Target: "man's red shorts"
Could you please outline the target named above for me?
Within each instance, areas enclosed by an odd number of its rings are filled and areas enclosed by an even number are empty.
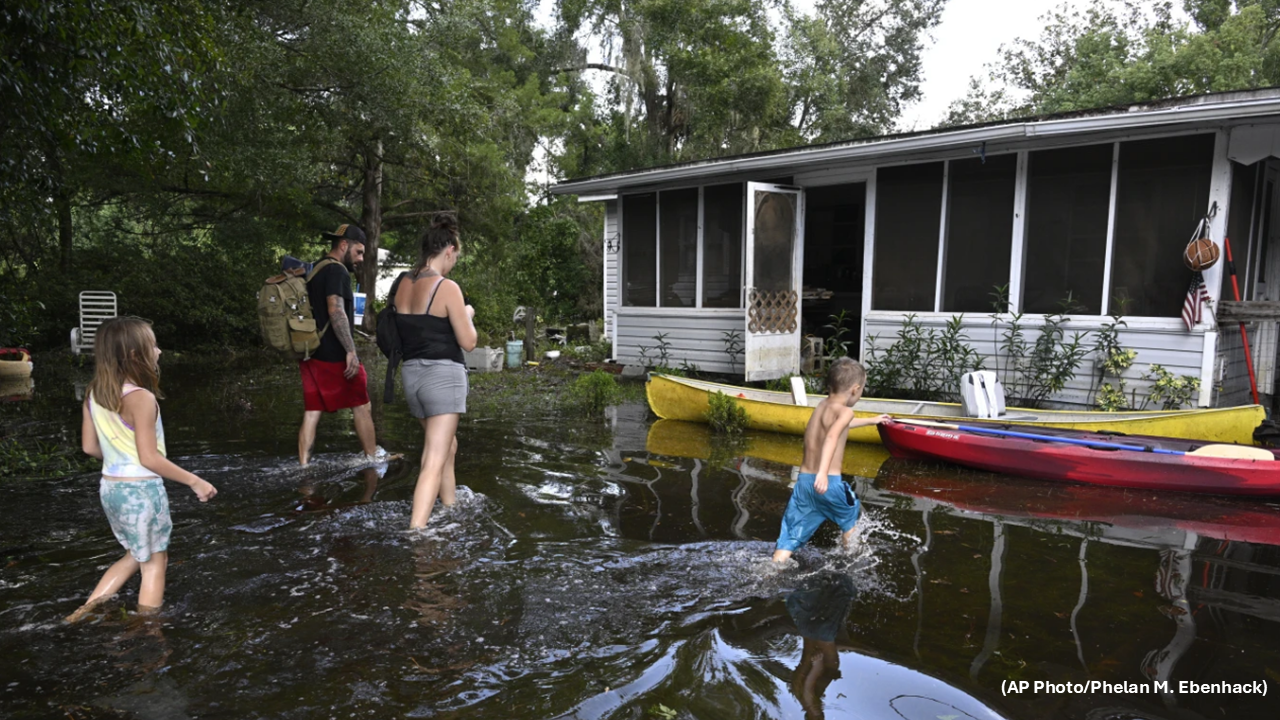
[[[344,370],[346,366],[344,362],[331,362],[309,359],[300,362],[300,370],[303,384],[304,406],[306,411],[334,412],[343,409],[361,406],[370,402],[367,390],[367,377],[364,367],[360,366],[356,375],[349,380],[344,377]]]

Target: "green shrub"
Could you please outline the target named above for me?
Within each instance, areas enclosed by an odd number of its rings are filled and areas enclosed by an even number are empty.
[[[765,388],[766,390],[791,393],[791,377],[800,377],[808,394],[824,394],[826,390],[825,383],[825,379],[817,375],[802,375],[788,375],[777,379],[766,381]]]
[[[742,434],[747,425],[747,412],[736,403],[736,399],[721,392],[716,392],[708,397],[707,421],[714,432],[730,435]]]
[[[571,404],[593,411],[598,412],[611,405],[616,404],[621,401],[621,392],[616,379],[613,374],[599,370],[593,372],[580,375],[569,390],[568,399]]]
[[[601,362],[608,358],[612,352],[612,342],[603,338],[595,343],[586,345],[570,345],[563,351],[565,357],[583,362]]]

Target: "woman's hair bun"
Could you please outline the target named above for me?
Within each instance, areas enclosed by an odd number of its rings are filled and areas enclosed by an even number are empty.
[[[458,220],[456,214],[452,212],[439,212],[432,218],[431,229],[437,229],[455,232],[458,230]]]

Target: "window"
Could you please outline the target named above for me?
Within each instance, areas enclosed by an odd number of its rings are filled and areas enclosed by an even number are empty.
[[[659,193],[660,295],[659,304],[664,307],[692,307],[696,305],[697,282],[698,190],[694,188]]]
[[[1008,284],[1009,278],[1017,155],[1006,155],[951,161],[948,166],[946,247],[942,310],[949,312],[990,312],[994,286]]]
[[[872,307],[881,310],[934,311],[943,178],[943,163],[928,163],[916,165],[880,168],[877,172],[875,230],[876,243],[873,270]]]
[[[651,307],[656,305],[657,270],[656,257],[656,194],[650,193],[641,195],[628,195],[622,197],[623,305]]]
[[[741,307],[744,185],[739,184],[707,186],[703,191],[704,218],[703,223],[704,253],[703,268],[703,307],[736,308]]]
[[[1025,231],[1025,266],[1021,312],[1041,314],[1059,311],[1064,300],[1070,295],[1076,312],[1098,315],[1102,313],[1103,283],[1109,213],[1113,144],[1029,152]]]
[[[1122,310],[1126,315],[1165,317],[1179,317],[1189,280],[1188,272],[1182,262],[1182,251],[1207,209],[1213,157],[1214,135],[1205,134],[1120,143],[1113,247],[1112,286],[1112,311]]]

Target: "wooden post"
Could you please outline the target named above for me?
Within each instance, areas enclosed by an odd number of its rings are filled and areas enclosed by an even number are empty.
[[[526,307],[525,316],[525,336],[524,343],[525,357],[526,361],[535,361],[535,337],[536,315],[536,309],[532,307]]]

